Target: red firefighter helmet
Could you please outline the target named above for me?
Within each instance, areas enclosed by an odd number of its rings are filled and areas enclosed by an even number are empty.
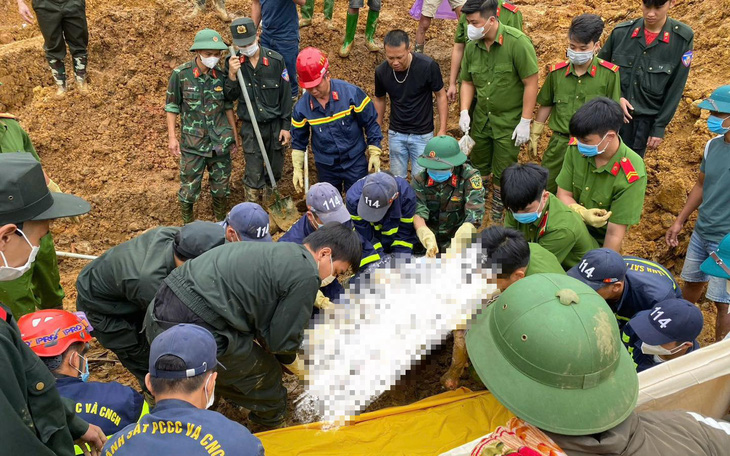
[[[296,65],[299,83],[303,88],[308,89],[315,87],[320,84],[324,76],[327,72],[329,68],[329,62],[325,53],[313,47],[307,47],[298,54]]]
[[[65,310],[47,309],[24,315],[17,321],[23,341],[40,357],[53,357],[63,354],[71,344],[79,342],[86,343],[92,341],[88,329],[88,323],[78,316]]]

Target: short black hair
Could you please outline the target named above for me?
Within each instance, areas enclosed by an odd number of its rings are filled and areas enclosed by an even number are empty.
[[[623,124],[624,114],[619,104],[614,100],[604,97],[598,97],[589,101],[579,108],[571,118],[569,126],[570,135],[577,138],[585,138],[590,135],[595,134],[603,136],[609,131],[614,131],[618,133]]]
[[[647,7],[654,7],[658,8],[663,6],[671,0],[642,0],[644,6]]]
[[[484,230],[478,235],[477,240],[480,244],[481,249],[480,256],[480,266],[483,268],[495,268],[498,278],[507,278],[518,269],[529,266],[530,252],[529,245],[522,233],[514,229],[497,226],[492,226]]]
[[[360,237],[355,230],[343,224],[336,222],[329,222],[306,237],[302,242],[311,248],[315,252],[325,247],[329,247],[332,251],[332,257],[333,261],[344,261],[350,264],[353,272],[358,272],[362,254],[362,249]]]
[[[574,39],[583,44],[587,44],[594,43],[599,41],[604,29],[604,23],[600,16],[593,14],[581,14],[573,19],[570,26],[568,35],[570,39]]]
[[[399,47],[403,44],[405,44],[406,48],[409,48],[410,42],[408,34],[404,31],[400,29],[390,30],[385,36],[384,39],[384,46],[393,47]]]
[[[73,342],[62,354],[50,357],[39,357],[44,363],[49,370],[54,373],[58,371],[61,367],[64,361],[68,360],[74,352],[82,356],[86,348],[86,343],[82,342]]]
[[[525,164],[514,164],[505,169],[502,174],[500,183],[501,189],[501,196],[504,207],[513,212],[522,210],[527,206],[541,197],[546,188],[549,174],[548,170],[534,163],[529,163]]]
[[[493,16],[496,17],[499,6],[498,0],[467,0],[467,1],[462,8],[462,13],[466,15],[471,14],[478,12],[483,18],[488,19]]]
[[[178,378],[172,379],[155,377],[150,374],[150,380],[151,388],[155,395],[174,393],[179,393],[190,394],[201,388],[211,372],[215,372],[215,368],[196,376],[187,378]],[[177,356],[168,354],[160,357],[155,364],[155,368],[159,370],[174,371],[183,371],[187,369],[185,361],[181,358]]]

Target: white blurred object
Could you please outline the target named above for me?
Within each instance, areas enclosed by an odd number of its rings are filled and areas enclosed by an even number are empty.
[[[467,134],[465,134],[459,141],[459,145],[460,149],[465,155],[469,156],[470,153],[475,144],[475,141]]]

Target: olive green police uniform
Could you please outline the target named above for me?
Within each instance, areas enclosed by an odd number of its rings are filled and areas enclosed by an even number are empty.
[[[511,164],[516,163],[520,148],[515,143],[511,136],[521,119],[524,88],[522,80],[538,72],[537,59],[533,45],[527,35],[514,28],[500,24],[497,33],[495,41],[488,51],[483,40],[471,41],[466,45],[461,70],[461,78],[474,84],[478,100],[474,113],[470,134],[476,143],[470,155],[470,160],[484,178],[492,174],[498,182],[503,170]]]
[[[499,6],[497,10],[497,17],[500,23],[517,29],[523,32],[523,18],[522,13],[516,5],[499,0]],[[458,21],[454,41],[456,43],[465,44],[468,42],[467,29],[468,24],[466,14],[462,13]]]
[[[263,47],[260,49],[257,65],[253,67],[250,58],[240,54],[241,70],[248,89],[248,93],[267,155],[276,181],[281,178],[284,161],[284,147],[279,140],[281,129],[289,130],[291,126],[292,101],[289,77],[284,59],[279,53]],[[246,189],[246,199],[250,202],[259,203],[262,189],[271,185],[264,163],[262,154],[239,82],[226,77],[224,90],[227,99],[238,100],[237,116],[242,120],[241,134],[245,156],[245,171],[243,182]],[[256,28],[251,19],[241,18],[233,22],[231,27],[234,43],[238,41],[249,45],[255,41]],[[228,63],[226,62],[225,73],[228,74]]]
[[[226,217],[231,167],[230,147],[235,144],[234,132],[226,116],[226,110],[233,110],[233,101],[225,98],[224,89],[226,74],[218,65],[204,73],[195,62],[197,58],[176,68],[170,77],[164,111],[179,114],[181,118],[180,163],[181,188],[178,194],[184,224],[193,221],[193,205],[199,197],[203,175],[207,168],[209,175],[209,182],[213,203],[214,217],[220,221]],[[195,42],[191,50],[227,50],[226,46],[219,34],[211,30],[203,30],[196,35]]]
[[[505,217],[505,226],[516,229],[522,232],[528,242],[537,243],[552,253],[561,264],[562,268],[566,270],[578,264],[583,255],[589,251],[599,247],[596,241],[589,233],[585,224],[579,215],[563,203],[551,193],[541,216],[535,223],[526,224],[518,223],[509,210]]]
[[[637,154],[622,142],[616,153],[606,165],[596,169],[595,157],[586,158],[579,153],[576,140],[572,138],[566,152],[563,168],[557,179],[558,187],[572,193],[575,201],[588,209],[595,208],[611,211],[610,223],[628,226],[638,224],[642,213],[647,181],[644,163]],[[588,227],[588,231],[602,247],[607,230],[606,226],[599,228]]]
[[[645,38],[644,19],[638,19],[618,24],[600,51],[598,56],[620,66],[621,86],[622,96],[630,102],[634,109],[631,122],[623,126],[620,133],[625,143],[642,157],[649,137],[663,138],[666,127],[673,117],[684,90],[693,56],[693,40],[694,34],[691,28],[683,23],[668,17],[664,26],[654,41],[647,46]]]
[[[30,270],[21,277],[12,281],[0,282],[0,301],[9,307],[16,318],[39,309],[61,308],[63,299],[65,295],[60,283],[60,277],[52,235],[49,233],[40,240],[40,249]],[[39,157],[27,133],[22,128],[14,117],[10,114],[0,113],[0,153],[25,152],[32,154],[35,159],[40,162]]]
[[[85,10],[86,0],[32,0],[32,7],[36,15],[39,27],[44,39],[44,50],[55,82],[58,86],[65,87],[66,79],[65,62],[67,42],[73,60],[74,70],[77,80],[85,81],[87,71],[86,67],[88,58],[88,28]]]
[[[549,251],[536,242],[528,242],[530,253],[530,259],[525,273],[525,277],[536,274],[551,273],[561,274],[565,275],[566,274],[558,259]]]
[[[586,73],[579,77],[575,72],[574,65],[568,61],[561,62],[550,67],[550,71],[544,84],[538,95],[537,102],[540,106],[553,106],[550,116],[549,126],[553,133],[548,146],[543,155],[541,165],[549,171],[547,190],[554,194],[557,190],[556,179],[562,167],[564,155],[569,141],[569,123],[573,115],[584,103],[599,96],[611,98],[618,102],[621,97],[621,90],[618,66],[595,57]]]

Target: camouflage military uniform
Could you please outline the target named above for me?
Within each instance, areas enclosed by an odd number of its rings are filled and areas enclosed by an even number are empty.
[[[223,220],[226,214],[231,170],[230,148],[235,142],[234,132],[226,117],[226,111],[233,108],[233,101],[225,99],[224,88],[226,74],[219,66],[203,74],[197,64],[195,59],[176,68],[171,75],[167,92],[165,111],[181,115],[180,166],[181,187],[178,196],[183,209],[184,223],[192,221],[192,206],[199,197],[204,170],[208,169],[210,186],[216,219]],[[185,205],[190,209],[190,220],[185,220]]]
[[[430,178],[426,170],[416,175],[412,183],[417,199],[416,214],[426,220],[426,224],[435,234],[440,251],[445,251],[457,230],[463,223],[467,222],[479,227],[484,215],[484,203],[485,191],[483,187],[480,173],[467,162],[462,165],[454,168],[452,177],[443,183],[437,183]]]

